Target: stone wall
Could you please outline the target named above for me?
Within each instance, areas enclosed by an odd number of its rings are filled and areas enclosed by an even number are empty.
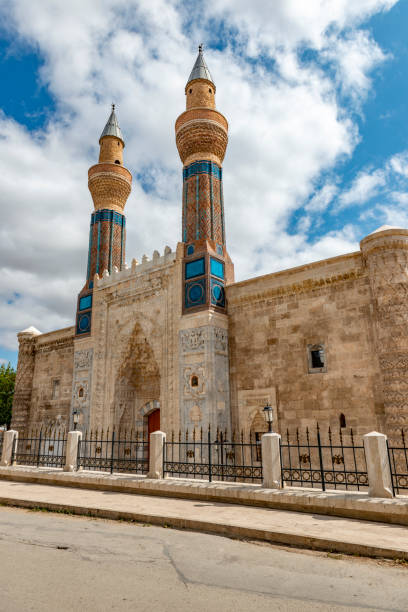
[[[369,277],[360,252],[358,252],[227,286],[229,325],[232,415],[234,426],[248,431],[255,419],[259,419],[263,404],[267,401],[274,405],[278,427],[281,432],[315,425],[317,421],[324,427],[330,426],[339,429],[341,413],[345,417],[347,428],[352,427],[357,434],[376,429],[382,432],[384,415],[379,365],[374,343],[372,312],[373,308]],[[323,346],[326,360],[326,368],[310,370],[310,347]]]
[[[26,424],[29,429],[40,426],[53,427],[68,427],[70,410],[72,384],[74,327],[36,336],[33,349],[34,353],[32,385],[32,390],[29,409],[27,413]],[[22,430],[17,424],[16,428]]]

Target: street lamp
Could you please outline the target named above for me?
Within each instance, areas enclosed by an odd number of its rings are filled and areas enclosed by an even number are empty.
[[[74,432],[77,428],[77,426],[79,422],[79,414],[77,410],[74,410],[73,413],[73,418]]]
[[[266,421],[268,425],[268,432],[270,433],[272,432],[273,416],[273,409],[268,403],[263,409],[263,413]]]

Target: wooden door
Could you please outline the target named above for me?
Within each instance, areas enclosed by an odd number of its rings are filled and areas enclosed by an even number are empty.
[[[160,409],[157,409],[148,415],[148,429],[149,441],[150,439],[150,434],[156,431],[160,430]]]

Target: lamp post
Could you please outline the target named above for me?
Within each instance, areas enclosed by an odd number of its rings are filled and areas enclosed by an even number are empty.
[[[75,409],[73,412],[73,418],[74,432],[77,428],[77,427],[79,420],[79,414],[77,410]]]
[[[270,433],[274,430],[272,430],[273,418],[273,409],[268,403],[263,409],[263,413],[266,421],[268,425],[268,433]]]

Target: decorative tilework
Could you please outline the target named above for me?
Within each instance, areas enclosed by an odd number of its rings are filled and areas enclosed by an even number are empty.
[[[77,329],[76,331],[77,335],[90,333],[91,327],[91,311],[88,311],[88,312],[81,314],[78,315],[77,320]]]
[[[187,282],[185,284],[185,308],[190,308],[205,304],[206,302],[206,282],[204,278],[193,281]]]
[[[193,254],[195,249],[194,250],[194,245],[188,245],[187,248],[187,255],[191,255]]]
[[[195,277],[202,276],[205,272],[205,262],[204,258],[200,258],[200,259],[185,263],[185,278],[188,279]]]
[[[91,226],[101,221],[109,221],[114,223],[120,226],[124,226],[126,224],[126,220],[125,216],[112,210],[108,209],[104,209],[93,212],[91,218]]]
[[[222,180],[222,168],[213,162],[208,160],[200,160],[193,163],[183,169],[183,179],[184,181],[193,176],[199,174],[206,174],[215,176],[218,180]]]
[[[211,278],[210,282],[211,304],[219,307],[225,308],[225,293],[224,286],[222,282]]]
[[[224,265],[222,262],[211,257],[210,262],[210,270],[211,274],[219,278],[224,279]]]
[[[82,311],[88,309],[90,309],[92,306],[92,294],[89,295],[85,296],[84,296],[79,299],[79,310]]]

